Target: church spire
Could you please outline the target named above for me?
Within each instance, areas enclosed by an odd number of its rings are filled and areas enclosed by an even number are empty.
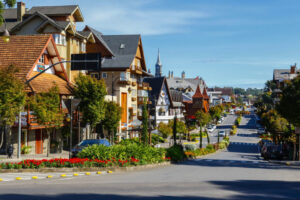
[[[158,53],[157,60],[155,68],[155,77],[161,77],[162,75],[162,65],[160,59],[160,53],[158,48]]]

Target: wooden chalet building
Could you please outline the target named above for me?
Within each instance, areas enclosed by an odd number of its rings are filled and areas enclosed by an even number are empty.
[[[152,89],[149,85],[149,83],[144,82],[144,77],[153,76],[147,72],[147,71],[143,48],[141,37],[141,35],[104,35],[100,32],[88,26],[86,26],[83,32],[92,32],[93,36],[95,39],[95,43],[87,43],[87,53],[99,53],[103,56],[102,61],[101,72],[95,71],[89,71],[88,73],[93,77],[103,79],[106,84],[108,94],[106,100],[117,102],[121,107],[122,111],[120,125],[118,132],[118,135],[123,138],[136,137],[138,136],[137,132],[130,131],[138,123],[142,116],[142,106],[144,102],[149,103],[148,96],[148,92]]]
[[[204,86],[203,91],[202,93],[198,84],[195,94],[192,97],[192,101],[187,101],[183,103],[185,103],[186,113],[186,119],[191,120],[195,119],[195,114],[199,111],[201,110],[207,113],[209,112],[209,97],[207,94],[206,88]]]
[[[13,65],[19,69],[19,72],[15,75],[24,82],[37,74],[52,64],[61,61],[60,55],[56,46],[55,41],[52,35],[28,35],[24,36],[11,36],[9,43],[5,43],[0,39],[0,68],[8,67],[8,66]],[[39,93],[46,92],[55,85],[58,86],[61,99],[71,95],[72,88],[69,81],[68,77],[63,65],[61,64],[50,69],[30,82],[26,88],[27,95],[33,95]],[[22,146],[30,146],[31,150],[30,154],[46,154],[47,148],[48,137],[45,131],[45,127],[37,123],[34,113],[29,110],[24,110],[22,113],[22,135],[21,140]],[[4,146],[0,148],[5,151],[5,149],[9,144],[13,144],[15,150],[13,154],[17,154],[17,139],[18,133],[17,122],[10,132],[6,134]],[[52,146],[51,151],[54,152],[59,152],[62,148],[62,136],[61,131],[58,129],[51,132],[50,137]]]

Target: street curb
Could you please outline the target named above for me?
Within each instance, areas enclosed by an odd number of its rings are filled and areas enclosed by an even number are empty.
[[[94,172],[103,171],[122,172],[126,172],[143,170],[148,169],[157,168],[171,165],[171,163],[170,161],[166,161],[166,162],[154,164],[142,165],[137,166],[121,167],[105,167],[101,168],[95,167],[75,168],[50,168],[30,169],[0,169],[0,174],[3,173],[28,173],[35,172],[39,173],[58,172]]]
[[[295,166],[300,167],[300,162],[290,161],[281,161],[267,160],[268,162],[281,165],[291,166]]]

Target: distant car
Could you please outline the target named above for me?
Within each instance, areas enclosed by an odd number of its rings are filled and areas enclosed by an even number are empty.
[[[85,148],[92,145],[98,145],[111,146],[111,145],[107,139],[90,139],[86,140],[83,140],[83,141],[76,145],[75,146],[72,150],[72,157],[77,157],[77,154],[83,150]]]
[[[220,130],[219,132],[219,136],[223,136],[224,138],[225,134],[225,131],[224,130]]]
[[[265,129],[261,127],[262,128],[258,128],[257,133],[260,135],[265,134]]]

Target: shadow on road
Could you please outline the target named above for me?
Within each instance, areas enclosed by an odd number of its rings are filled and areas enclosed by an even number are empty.
[[[199,196],[166,196],[162,195],[154,196],[121,195],[111,194],[71,194],[47,195],[5,194],[0,195],[0,199],[7,200],[41,200],[39,199],[48,200],[114,200],[135,200],[139,199],[148,200],[182,200],[180,199],[189,200],[219,200],[224,199],[243,200],[247,200],[251,199],[256,200],[262,200],[271,199],[275,200],[280,199],[300,199],[300,182],[273,181],[257,180],[238,180],[234,181],[211,181],[207,183],[217,186],[218,188],[227,192],[232,192],[236,193],[227,198],[224,197],[220,198],[214,198]],[[207,190],[207,196],[209,196],[209,192],[217,192],[219,191]]]

